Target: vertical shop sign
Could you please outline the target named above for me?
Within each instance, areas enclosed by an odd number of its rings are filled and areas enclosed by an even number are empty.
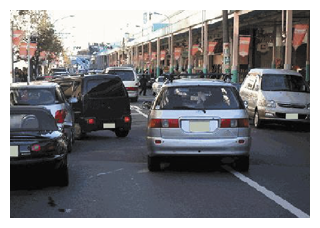
[[[13,44],[17,46],[19,45],[22,37],[23,37],[24,33],[24,31],[20,30],[14,30],[13,33]]]
[[[180,58],[182,50],[183,49],[178,47],[174,49],[174,56],[177,61],[179,58]]]
[[[241,36],[240,38],[239,45],[239,55],[243,57],[248,56],[249,54],[250,38],[251,37],[245,37]]]
[[[24,59],[27,58],[27,43],[23,42],[21,44],[20,42],[19,54],[20,58]]]
[[[309,27],[308,24],[298,24],[294,25],[294,27],[293,42],[293,46],[296,51],[297,49],[302,43]]]
[[[199,50],[199,45],[193,45],[192,48],[192,52],[191,53],[193,57]]]
[[[29,52],[30,57],[33,57],[35,54],[37,48],[37,44],[35,43],[30,43],[29,49],[30,47],[30,54]]]
[[[151,58],[151,62],[152,61],[156,59],[156,52],[152,52]]]
[[[149,54],[148,53],[144,53],[144,61],[148,61],[149,59]]]

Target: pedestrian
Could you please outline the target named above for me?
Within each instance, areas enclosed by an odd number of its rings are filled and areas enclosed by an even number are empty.
[[[143,96],[146,96],[147,84],[147,80],[144,74],[143,74],[141,79],[140,80],[141,89],[139,93],[139,95],[141,95],[143,91]]]
[[[25,67],[23,67],[22,74],[23,81],[26,82],[28,81],[28,69]]]

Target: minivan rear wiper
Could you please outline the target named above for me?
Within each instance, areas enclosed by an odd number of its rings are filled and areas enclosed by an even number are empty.
[[[197,108],[188,106],[174,106],[171,108],[176,109],[180,109],[178,110],[182,109],[181,110],[185,109],[190,110],[202,110],[205,114],[206,112],[206,110],[204,108],[202,109]]]

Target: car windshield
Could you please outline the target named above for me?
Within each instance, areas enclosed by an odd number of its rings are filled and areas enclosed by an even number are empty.
[[[299,92],[303,92],[310,93],[309,88],[304,80],[301,76],[289,75],[280,75],[266,74],[268,75],[263,75],[261,85],[261,90],[266,91],[282,91]]]
[[[231,87],[211,86],[193,86],[189,87],[169,87],[164,89],[158,99],[157,98],[155,109],[174,110],[201,110],[205,109],[210,110],[237,109],[243,109],[243,106],[237,93],[235,88]]]
[[[122,81],[135,81],[134,75],[133,71],[129,70],[111,70],[107,72],[109,73],[107,74],[114,74],[120,77]]]
[[[159,77],[158,80],[158,82],[164,82],[164,77]]]
[[[59,103],[59,99],[60,98],[56,97],[55,91],[54,89],[44,88],[39,89],[29,88],[20,88],[18,89],[11,89],[10,94],[10,99],[11,105],[49,105]]]

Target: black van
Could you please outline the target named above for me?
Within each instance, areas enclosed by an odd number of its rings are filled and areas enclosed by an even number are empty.
[[[81,139],[84,134],[88,132],[100,130],[109,130],[114,131],[117,137],[126,137],[131,129],[131,120],[130,102],[127,91],[121,80],[118,76],[104,74],[102,75],[95,75],[77,76],[60,79],[55,79],[54,82],[58,83],[64,92],[65,96],[69,99],[70,98],[74,99],[72,103],[75,119],[75,139]]]

